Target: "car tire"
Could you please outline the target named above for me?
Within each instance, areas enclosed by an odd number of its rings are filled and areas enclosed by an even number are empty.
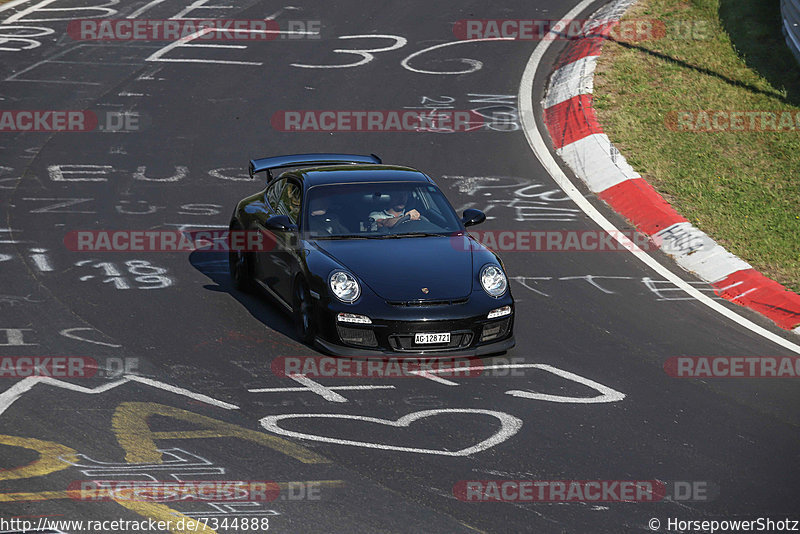
[[[314,323],[313,308],[310,293],[305,283],[301,278],[297,280],[293,293],[293,310],[294,320],[297,336],[302,343],[309,345],[313,345],[316,335],[316,329]]]
[[[238,290],[247,293],[252,293],[255,287],[252,276],[251,260],[249,252],[241,250],[229,250],[229,270],[231,279],[234,287]],[[231,231],[238,230],[239,226],[231,225]]]

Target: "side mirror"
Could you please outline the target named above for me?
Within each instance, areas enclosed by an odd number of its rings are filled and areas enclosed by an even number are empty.
[[[286,215],[275,215],[265,221],[264,226],[271,231],[290,232],[297,231],[298,227],[294,224],[291,221]]]
[[[481,210],[470,208],[463,212],[462,222],[465,227],[476,225],[482,223],[486,220],[486,216]]]

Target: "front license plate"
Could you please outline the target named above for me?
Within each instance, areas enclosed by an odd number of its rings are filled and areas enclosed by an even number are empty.
[[[426,344],[449,343],[450,341],[450,333],[415,333],[415,344]]]

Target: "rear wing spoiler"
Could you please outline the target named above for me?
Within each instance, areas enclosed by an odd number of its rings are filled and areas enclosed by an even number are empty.
[[[356,164],[360,163],[375,164],[382,164],[381,158],[374,154],[367,156],[363,155],[345,154],[323,153],[285,155],[251,160],[249,166],[249,173],[252,178],[256,172],[268,171],[268,180],[272,178],[272,169],[308,165],[347,164]]]

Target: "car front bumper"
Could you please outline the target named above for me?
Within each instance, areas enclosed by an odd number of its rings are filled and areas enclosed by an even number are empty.
[[[401,352],[389,350],[360,348],[332,343],[317,337],[314,342],[318,348],[331,355],[355,358],[377,358],[381,357],[404,358],[417,358],[421,356],[427,358],[451,358],[476,357],[505,352],[515,347],[515,340],[513,334],[509,337],[500,341],[483,344],[472,348],[434,351],[409,352],[405,351]]]
[[[315,345],[323,351],[337,356],[364,357],[412,357],[441,358],[478,356],[504,352],[514,347],[515,343],[513,332],[515,310],[510,293],[498,299],[492,299],[484,294],[473,292],[470,297],[457,304],[438,306],[397,306],[389,303],[372,301],[366,306],[351,306],[329,301],[318,308],[317,321],[319,327]],[[419,333],[450,333],[450,342],[434,344],[416,344],[414,336]],[[368,316],[372,324],[361,324],[337,321],[337,315],[342,312]],[[487,319],[488,311],[510,305],[511,314],[498,318]]]

